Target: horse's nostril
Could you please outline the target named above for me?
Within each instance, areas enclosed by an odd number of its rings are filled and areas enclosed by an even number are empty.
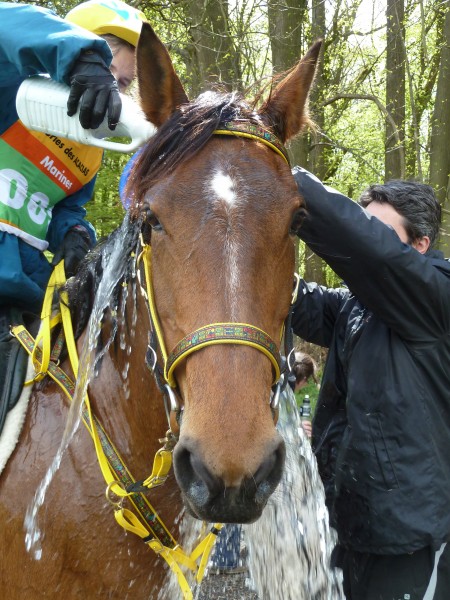
[[[210,496],[213,497],[222,492],[224,488],[224,483],[210,472],[196,453],[192,452],[186,447],[179,446],[175,451],[174,462],[175,474],[182,488],[187,489],[192,482],[199,481],[205,485]]]
[[[191,464],[194,471],[199,478],[204,482],[208,489],[211,496],[213,497],[222,492],[224,488],[223,481],[211,473],[197,455],[191,453]]]
[[[197,445],[195,440],[179,440],[174,452],[174,465],[175,475],[184,496],[186,506],[193,516],[203,520],[227,522],[253,522],[261,513],[270,495],[279,483],[284,463],[285,453],[284,443],[280,436],[275,436],[271,445],[271,449],[265,459],[252,475],[245,475],[245,470],[241,469],[241,477],[237,478],[232,465],[228,471],[224,468],[223,475],[219,476],[213,473],[208,462],[202,459],[202,453],[197,451]],[[235,485],[231,484],[227,485],[227,479],[236,481]],[[211,464],[215,464],[213,458]]]
[[[275,488],[278,483],[284,465],[285,455],[285,445],[283,440],[280,440],[278,445],[274,452],[269,455],[260,466],[253,477],[256,487],[263,483]]]

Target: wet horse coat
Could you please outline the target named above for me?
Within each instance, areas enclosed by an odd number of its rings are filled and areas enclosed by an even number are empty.
[[[165,50],[149,25],[144,25],[138,49],[138,73],[142,105],[148,119],[160,128],[141,155],[132,173],[129,192],[133,200],[131,223],[123,252],[128,290],[125,309],[115,339],[99,363],[98,373],[88,387],[93,410],[136,479],[146,475],[168,425],[159,391],[145,363],[150,326],[148,304],[133,274],[133,252],[139,230],[152,249],[152,285],[164,342],[170,350],[193,331],[208,324],[241,323],[263,330],[277,345],[290,304],[294,266],[294,233],[305,210],[284,157],[260,140],[213,133],[228,121],[251,123],[284,142],[297,133],[306,121],[305,106],[319,51],[319,44],[273,89],[269,100],[257,111],[233,95],[206,94],[190,104]],[[114,522],[88,432],[79,427],[49,488],[42,513],[42,558],[36,561],[25,550],[23,525],[25,512],[59,445],[68,408],[60,390],[50,381],[35,386],[21,439],[0,480],[0,517],[4,551],[0,559],[0,578],[9,598],[93,598],[97,593],[106,598],[122,598],[129,593],[138,598],[156,597],[164,574],[160,560],[136,537],[124,533]],[[208,346],[185,357],[174,369],[176,392],[183,409],[179,440],[174,453],[174,473],[164,485],[151,492],[151,501],[167,525],[173,524],[184,503],[193,516],[210,521],[250,522],[258,517],[281,476],[285,447],[275,428],[269,400],[275,372],[271,360],[252,346],[232,343]],[[91,258],[81,276],[68,287],[75,321],[80,326],[88,297],[93,294],[101,260],[107,260],[108,244],[101,259]],[[115,326],[113,312],[105,315],[102,340],[106,345]]]

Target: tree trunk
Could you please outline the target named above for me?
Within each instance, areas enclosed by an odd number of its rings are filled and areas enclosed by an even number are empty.
[[[301,58],[304,33],[304,23],[306,19],[307,0],[268,0],[268,24],[270,44],[272,53],[272,62],[274,75],[288,70]],[[308,167],[309,141],[306,136],[299,136],[289,144],[290,153],[293,158],[293,163]]]
[[[445,251],[448,247],[450,236],[450,152],[449,148],[450,142],[450,0],[446,0],[445,5],[446,14],[444,24],[442,49],[436,93],[436,98],[432,120],[432,126],[430,146],[430,183],[434,188],[439,199],[444,209],[443,235],[441,239],[441,248]]]
[[[400,139],[400,144],[396,141],[391,122],[386,122],[385,145],[385,180],[404,177],[402,165],[402,157],[404,153],[405,97],[405,91],[404,20],[404,0],[387,0],[386,27],[387,42],[386,61],[386,107],[394,122]]]
[[[324,68],[324,54],[322,49],[321,59],[318,65],[316,73],[315,83],[310,95],[313,116],[318,130],[312,136],[312,146],[310,152],[308,168],[320,179],[323,180],[327,178],[327,163],[324,144],[319,143],[322,141],[321,135],[325,125],[325,119],[323,99],[325,85]],[[305,280],[317,282],[319,284],[326,285],[325,264],[322,259],[308,249],[305,253],[306,259],[304,269],[304,276]],[[325,37],[326,30],[325,7],[325,3],[321,0],[312,0],[312,9],[311,34],[312,40]]]
[[[184,5],[184,11],[188,21],[187,25],[192,39],[192,44],[190,68],[188,72],[190,88],[195,95],[211,87],[211,84],[219,84],[229,90],[241,88],[241,73],[239,60],[233,40],[230,33],[228,4],[228,0],[200,0],[194,1],[188,0]]]
[[[273,73],[281,73],[292,67],[300,58],[302,48],[303,28],[303,24],[306,8],[306,0],[268,0],[268,18],[269,34],[272,53]]]

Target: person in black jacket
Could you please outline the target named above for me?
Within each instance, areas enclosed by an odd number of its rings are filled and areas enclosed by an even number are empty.
[[[325,186],[310,173],[297,167],[293,172],[300,194],[304,197],[308,213],[297,233],[345,282],[345,287],[333,289],[302,281],[293,316],[294,332],[307,341],[329,348],[313,424],[313,444],[325,490],[331,523],[338,532],[338,545],[334,553],[335,564],[343,569],[345,594],[348,600],[448,600],[450,596],[450,409],[450,263],[432,248],[438,236],[441,210],[431,187],[416,182],[396,181],[372,186],[363,194],[359,204]]]

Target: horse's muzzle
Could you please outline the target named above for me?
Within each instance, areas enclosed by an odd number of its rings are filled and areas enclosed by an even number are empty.
[[[251,523],[259,518],[265,505],[281,479],[285,458],[285,445],[281,437],[276,439],[275,448],[264,460],[252,476],[244,477],[239,486],[225,486],[224,479],[212,474],[196,452],[189,449],[189,445],[180,440],[174,451],[174,468],[177,481],[182,492],[186,507],[193,517],[210,522],[235,523]]]

